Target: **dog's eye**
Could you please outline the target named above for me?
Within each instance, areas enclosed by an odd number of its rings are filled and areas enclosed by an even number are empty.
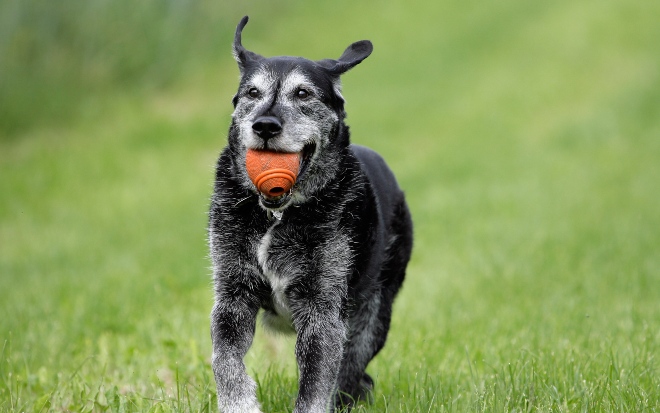
[[[311,93],[306,90],[301,88],[296,91],[296,97],[300,99],[305,99],[309,97]]]
[[[258,98],[260,95],[260,93],[258,89],[256,88],[250,88],[247,93],[249,97],[254,98]]]

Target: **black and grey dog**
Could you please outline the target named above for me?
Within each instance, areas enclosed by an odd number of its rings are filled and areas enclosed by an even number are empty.
[[[238,25],[232,50],[241,72],[240,85],[233,101],[235,109],[226,147],[217,161],[214,191],[210,206],[209,240],[214,275],[215,301],[211,316],[213,351],[212,362],[221,412],[260,412],[254,381],[246,374],[243,358],[252,343],[258,311],[264,309],[263,321],[266,326],[297,333],[295,352],[299,368],[299,389],[294,412],[329,412],[368,398],[374,382],[364,369],[384,345],[389,329],[393,301],[403,281],[412,246],[412,222],[404,197],[392,173],[381,157],[370,149],[350,144],[339,77],[371,54],[372,44],[368,41],[359,41],[349,46],[339,59],[309,60],[297,57],[263,57],[244,48],[241,43],[241,33],[248,20],[245,16]],[[291,190],[277,196],[263,195],[249,178],[246,168],[246,152],[256,150],[299,154],[300,170]]]

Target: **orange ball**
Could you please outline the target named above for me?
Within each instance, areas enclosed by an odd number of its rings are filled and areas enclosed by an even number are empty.
[[[302,156],[298,153],[285,153],[262,150],[248,149],[246,156],[246,168],[249,177],[259,191],[268,197],[273,198],[284,194],[290,190],[296,181],[300,166]]]

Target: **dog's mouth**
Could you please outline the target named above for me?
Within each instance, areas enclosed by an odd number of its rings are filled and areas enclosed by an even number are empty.
[[[316,150],[316,143],[310,143],[305,145],[302,151],[297,153],[286,153],[258,150],[248,150],[246,158],[246,168],[249,176],[258,191],[261,203],[265,207],[269,209],[277,209],[283,207],[291,198],[296,188],[308,171],[311,160]]]
[[[311,160],[313,156],[316,151],[316,143],[312,142],[304,146],[301,152],[301,162],[300,169],[298,175],[297,182],[301,181],[308,169]]]

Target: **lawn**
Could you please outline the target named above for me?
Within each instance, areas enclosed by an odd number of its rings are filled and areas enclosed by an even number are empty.
[[[198,412],[215,410],[215,388],[210,363],[209,315],[212,295],[205,227],[215,159],[224,145],[238,73],[230,53],[231,32],[244,13],[252,17],[242,36],[245,47],[267,55],[302,55],[315,59],[337,57],[350,42],[366,38],[373,40],[375,53],[343,78],[353,142],[375,148],[389,161],[407,195],[415,224],[415,249],[405,285],[397,300],[388,344],[367,369],[376,381],[373,404],[360,404],[356,412],[660,412],[660,48],[660,2],[605,0],[538,2],[507,0],[494,3],[337,1],[325,4],[250,1],[243,8],[200,1],[145,1],[135,14],[127,0],[112,3],[92,0],[84,8],[69,0],[42,11],[36,1],[7,0],[0,9],[0,163],[0,412]],[[292,337],[271,336],[260,329],[245,362],[259,384],[258,395],[265,412],[291,411],[298,385]]]

